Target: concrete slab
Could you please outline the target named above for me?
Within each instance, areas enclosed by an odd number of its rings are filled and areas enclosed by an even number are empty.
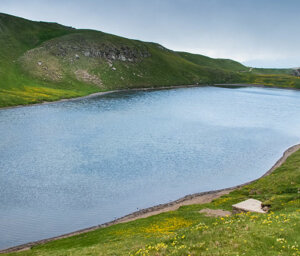
[[[265,213],[267,212],[262,209],[262,202],[258,200],[254,199],[250,199],[243,201],[239,203],[232,205],[234,213],[235,212],[254,212],[261,213]]]

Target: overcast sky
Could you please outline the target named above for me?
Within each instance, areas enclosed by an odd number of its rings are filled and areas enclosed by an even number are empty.
[[[218,58],[231,58],[250,66],[265,67],[293,67],[300,66],[300,0],[0,0],[0,12],[11,14],[33,20],[44,21],[51,21],[79,28],[90,28],[126,37],[159,43],[170,49],[202,54]]]

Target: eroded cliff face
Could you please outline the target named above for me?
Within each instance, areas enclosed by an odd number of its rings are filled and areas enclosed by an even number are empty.
[[[150,57],[151,55],[149,51],[145,45],[137,44],[128,44],[120,42],[114,42],[111,40],[106,40],[105,36],[96,36],[94,37],[83,34],[74,34],[63,37],[55,39],[48,41],[38,48],[46,52],[53,56],[60,57],[67,60],[67,58],[72,59],[79,59],[80,57],[97,58],[101,58],[107,60],[114,61],[116,60],[132,62],[140,61],[144,58]],[[35,48],[31,51],[35,52]]]
[[[48,42],[43,46],[47,52],[48,50],[53,56],[66,57],[70,56],[77,59],[81,57],[97,58],[101,58],[112,61],[116,60],[133,62],[140,61],[144,58],[150,57],[151,55],[146,47],[138,47],[123,45],[116,45],[112,43],[106,42],[102,42],[95,40],[88,40],[82,37],[77,37],[76,40],[69,42],[62,41],[52,42]]]

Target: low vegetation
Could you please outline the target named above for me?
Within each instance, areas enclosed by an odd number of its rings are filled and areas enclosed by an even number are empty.
[[[158,44],[128,39],[97,31],[76,29],[60,25],[55,23],[35,22],[0,13],[0,107],[28,104],[86,95],[95,92],[121,89],[199,84],[230,83],[253,83],[284,87],[300,88],[300,79],[293,75],[292,69],[252,69],[232,60],[224,59],[214,59],[201,55],[171,51]]]
[[[177,210],[138,220],[127,223],[119,224],[87,233],[37,246],[27,251],[9,254],[10,255],[96,255],[195,255],[257,255],[272,255],[300,255],[300,150],[289,157],[285,163],[271,174],[249,185],[245,186],[219,198],[208,204],[184,206]],[[270,210],[267,214],[247,213],[233,215],[222,217],[207,217],[198,211],[205,208],[231,210],[231,205],[249,198],[255,198],[270,206]]]

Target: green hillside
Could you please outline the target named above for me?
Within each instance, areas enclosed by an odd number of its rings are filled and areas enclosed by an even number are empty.
[[[119,89],[198,84],[231,83],[264,83],[271,86],[277,86],[300,87],[299,79],[290,75],[289,70],[270,70],[256,69],[252,70],[235,61],[224,59],[214,59],[201,55],[171,51],[158,44],[128,39],[97,31],[76,29],[60,25],[56,23],[35,22],[0,13],[0,107],[49,101],[86,95],[95,92]]]
[[[245,71],[249,71],[249,68],[246,67],[240,63],[233,60],[227,59],[215,59],[205,56],[197,54],[193,54],[185,52],[177,52],[178,55],[187,60],[200,66],[209,67],[217,69],[221,69],[231,71],[239,72]]]
[[[264,75],[269,74],[286,75],[291,75],[293,74],[293,70],[291,69],[279,69],[257,68],[253,68],[251,71],[256,74],[260,74]]]

